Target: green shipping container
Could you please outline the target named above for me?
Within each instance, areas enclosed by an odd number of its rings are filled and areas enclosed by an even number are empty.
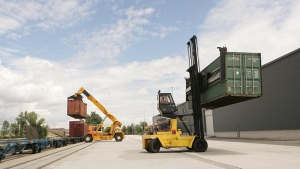
[[[215,60],[199,73],[202,80],[201,89],[202,87],[201,98],[201,102],[202,108],[212,109],[229,105],[260,97],[262,96],[262,87],[261,64],[261,53],[229,52],[225,52],[222,59],[222,55]]]

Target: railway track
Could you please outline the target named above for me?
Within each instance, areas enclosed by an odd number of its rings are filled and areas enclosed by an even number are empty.
[[[98,142],[86,143],[82,142],[58,148],[48,148],[44,149],[41,153],[34,154],[29,150],[30,151],[25,151],[21,154],[11,155],[9,155],[4,159],[0,162],[0,168],[9,169],[20,169],[18,168],[26,169],[39,168],[43,168],[48,166],[57,161],[67,157],[90,146]]]
[[[9,154],[5,155],[7,156],[1,161],[0,165],[1,167],[1,163],[7,162],[12,160],[17,159],[24,157],[29,156],[33,154],[32,151],[33,150],[26,150],[21,153]],[[55,147],[49,147],[47,148],[42,150],[40,153],[42,153],[50,151],[56,149]]]

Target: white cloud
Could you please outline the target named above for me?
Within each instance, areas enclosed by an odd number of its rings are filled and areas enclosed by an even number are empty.
[[[198,33],[199,53],[202,62],[201,67],[203,68],[219,56],[219,52],[216,47],[226,45],[229,51],[248,52],[255,52],[262,53],[262,60],[263,64],[266,63],[291,51],[299,48],[300,28],[300,8],[299,10],[300,2],[298,1],[235,1],[230,0],[226,1],[221,1],[217,6],[210,10],[203,24],[198,27],[202,30]]]
[[[0,35],[6,34],[9,30],[13,30],[17,29],[21,27],[21,23],[14,19],[10,18],[6,16],[0,16],[1,21],[0,28]]]
[[[68,127],[68,121],[73,119],[67,115],[66,109],[67,103],[67,98],[83,87],[91,94],[125,125],[132,123],[132,117],[136,117],[135,123],[139,123],[138,119],[144,116],[143,112],[145,108],[146,119],[150,124],[153,111],[157,114],[156,106],[156,94],[159,89],[165,92],[170,92],[173,86],[175,99],[178,103],[183,102],[184,94],[181,92],[184,81],[185,72],[187,61],[180,56],[172,57],[164,57],[164,58],[147,62],[134,62],[122,65],[107,68],[101,67],[92,70],[88,69],[72,69],[54,62],[29,56],[27,56],[13,62],[10,68],[0,64],[0,93],[2,93],[0,99],[0,112],[1,118],[13,123],[19,112],[30,111],[36,111],[41,117],[45,118],[47,123],[53,127],[54,123],[58,127]],[[88,112],[95,111],[104,117],[103,113],[98,110],[91,102],[84,98],[84,100],[88,105]]]
[[[153,8],[149,8],[136,10],[132,7],[124,11],[119,11],[119,13],[126,14],[127,19],[120,19],[114,24],[110,25],[106,28],[99,31],[95,31],[81,36],[75,35],[72,37],[76,38],[80,38],[79,42],[79,46],[83,47],[77,55],[78,57],[89,58],[93,57],[104,58],[113,58],[120,55],[121,51],[126,50],[130,44],[140,39],[134,35],[143,33],[141,26],[149,24],[149,22],[145,17],[150,14],[155,10]]]
[[[125,50],[129,48],[132,44],[140,41],[145,40],[147,35],[163,38],[171,32],[177,31],[177,28],[173,27],[168,27],[155,24],[150,22],[148,18],[156,10],[152,8],[136,9],[133,6],[125,10],[120,10],[116,12],[121,16],[125,16],[125,19],[119,19],[113,24],[108,25],[103,29],[91,32],[86,32],[79,34],[77,33],[72,35],[72,37],[66,41],[70,44],[72,44],[68,42],[78,42],[75,48],[80,51],[76,54],[77,58],[76,59],[72,58],[72,62],[77,59],[79,59],[74,62],[82,62],[83,60],[92,64],[99,62],[103,63],[103,59],[110,59],[114,58],[118,56]],[[90,58],[94,59],[91,61],[87,60]]]
[[[10,48],[4,47],[0,47],[0,56],[4,57],[8,57],[12,56],[13,53],[17,53],[18,51],[18,50]]]
[[[71,1],[58,0],[52,1],[39,1],[29,0],[27,1],[0,1],[0,21],[1,19],[0,28],[0,35],[5,35],[12,31],[16,31],[20,30],[26,32],[27,27],[39,27],[43,29],[47,29],[64,28],[70,27],[78,23],[78,21],[88,18],[96,12],[92,9],[94,1],[83,1],[79,0]]]
[[[174,27],[157,26],[156,26],[155,29],[160,30],[158,31],[147,31],[151,36],[156,37],[164,38],[165,36],[171,32],[179,31],[178,30],[178,28]]]

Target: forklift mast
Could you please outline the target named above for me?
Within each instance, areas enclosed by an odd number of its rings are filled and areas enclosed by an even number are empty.
[[[203,123],[202,118],[201,97],[201,90],[200,86],[201,82],[200,75],[199,70],[200,72],[200,67],[198,53],[197,41],[197,37],[194,35],[187,44],[188,50],[189,66],[191,66],[187,69],[187,73],[188,71],[190,76],[189,81],[191,89],[190,92],[191,92],[191,96],[193,108],[193,117],[194,121],[195,135],[200,136],[198,137],[204,138]]]

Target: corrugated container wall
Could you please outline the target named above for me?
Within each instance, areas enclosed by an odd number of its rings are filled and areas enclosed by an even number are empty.
[[[69,124],[69,137],[81,137],[86,135],[88,131],[88,125],[86,123],[79,121],[70,121]]]
[[[67,113],[68,116],[78,119],[85,118],[87,117],[87,104],[82,101],[83,100],[76,99],[72,99],[68,98]]]
[[[229,105],[248,100],[260,97],[262,96],[262,87],[261,64],[261,54],[259,53],[225,52],[224,58],[219,57],[199,73],[202,80],[201,89],[201,102],[202,108],[212,109]],[[191,98],[189,94],[188,99],[191,102]],[[225,66],[222,68],[221,63]]]

